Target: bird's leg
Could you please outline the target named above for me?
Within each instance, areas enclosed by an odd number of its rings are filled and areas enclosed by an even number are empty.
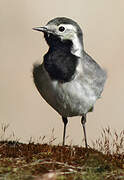
[[[64,117],[62,117],[62,118],[64,125],[63,138],[63,144],[62,144],[64,147],[65,143],[65,138],[66,130],[66,126],[68,122],[68,119]]]
[[[84,136],[85,142],[85,147],[88,148],[87,142],[86,131],[85,127],[86,119],[86,114],[84,114],[81,119],[81,123],[83,127]]]

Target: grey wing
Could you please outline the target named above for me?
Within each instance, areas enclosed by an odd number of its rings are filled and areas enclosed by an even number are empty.
[[[33,78],[35,85],[40,93],[40,87],[41,89],[40,85],[41,87],[40,79],[42,74],[41,70],[42,72],[42,65],[40,64],[36,64],[36,62],[33,66]]]
[[[85,81],[88,81],[89,82],[91,87],[94,91],[97,97],[100,97],[104,87],[105,82],[107,78],[107,74],[106,71],[101,68],[85,51],[84,53],[83,66],[84,76],[85,74],[84,78],[85,76]]]
[[[42,92],[44,87],[43,86],[43,82],[45,81],[44,78],[45,74],[43,66],[43,64],[39,64],[35,63],[33,66],[33,77],[34,83],[37,89],[42,96]]]

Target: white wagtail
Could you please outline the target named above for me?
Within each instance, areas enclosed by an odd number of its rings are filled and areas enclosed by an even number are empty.
[[[49,105],[50,105],[61,115],[64,124],[63,141],[63,146],[65,143],[66,126],[68,122],[68,117],[77,116],[81,116],[81,122],[83,127],[85,144],[87,149],[87,142],[85,126],[86,120],[86,114],[94,109],[93,107],[97,99],[100,98],[106,79],[106,73],[88,54],[84,51],[83,40],[83,34],[81,29],[78,24],[74,21],[68,18],[64,17],[58,17],[48,22],[46,26],[33,28],[33,30],[44,32],[44,36],[49,48],[48,52],[44,55],[44,59],[42,64],[35,64],[33,68],[33,74],[34,82],[39,92]]]

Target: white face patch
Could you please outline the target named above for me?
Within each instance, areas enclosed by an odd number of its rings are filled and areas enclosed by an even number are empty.
[[[71,51],[71,53],[75,55],[76,56],[80,57],[82,56],[83,48],[83,41],[81,44],[81,40],[80,42],[78,35],[77,37],[77,30],[75,26],[70,24],[61,24],[58,26],[51,24],[50,24],[46,26],[48,29],[53,30],[59,37],[60,35],[60,37],[62,41],[65,40],[71,40],[73,44]],[[65,29],[63,31],[59,30],[61,26],[63,28]]]
[[[69,24],[59,24],[61,25],[57,26],[57,34],[60,35],[61,39],[64,40],[73,40],[75,34],[77,34],[77,32],[76,27],[73,26]],[[61,28],[62,26],[64,29],[65,30],[61,32],[59,29]]]
[[[65,32],[67,30],[73,30],[76,34],[77,32],[77,31],[75,27],[73,25],[69,24],[60,24],[58,27],[58,28],[62,26],[65,28]]]
[[[76,34],[75,35],[72,41],[73,42],[72,51],[71,49],[72,54],[74,54],[76,56],[81,57],[82,55],[83,47],[83,43],[82,45],[79,39]]]
[[[79,57],[83,56],[82,55],[83,47],[83,43],[82,45],[77,35],[77,31],[76,27],[70,24],[61,24],[58,26],[58,30],[60,27],[64,27],[66,29],[62,32],[59,32],[60,35],[62,40],[71,40],[73,42],[73,46],[71,51],[72,53],[73,54]]]

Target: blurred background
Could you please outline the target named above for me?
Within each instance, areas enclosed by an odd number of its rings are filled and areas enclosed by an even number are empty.
[[[43,1],[39,0],[36,1],[32,0],[1,0],[0,3],[0,123],[10,124],[8,131],[9,135],[14,131],[15,136],[23,142],[28,142],[30,138],[37,139],[44,136],[49,140],[51,136],[54,127],[54,135],[56,139],[55,143],[62,143],[63,124],[60,115],[55,112],[41,97],[33,84],[32,73],[33,62],[43,62],[42,58],[48,48],[42,33],[32,31],[32,28],[37,26],[44,25],[51,19],[60,16],[65,16],[73,19],[78,22],[83,30],[84,36],[84,45],[85,49],[101,66],[107,70],[108,74],[108,79],[101,99],[98,100],[94,108],[94,112],[88,114],[86,128],[87,126],[87,132],[89,144],[100,136],[102,128],[106,127],[109,125],[112,130],[116,129],[119,133],[124,127],[124,70],[124,0],[105,0],[101,1],[97,0],[77,0],[79,1],[65,0],[61,1],[55,0],[50,1],[48,0]],[[80,121],[80,117],[70,118],[67,129],[67,144],[75,144],[82,145],[83,133]]]

